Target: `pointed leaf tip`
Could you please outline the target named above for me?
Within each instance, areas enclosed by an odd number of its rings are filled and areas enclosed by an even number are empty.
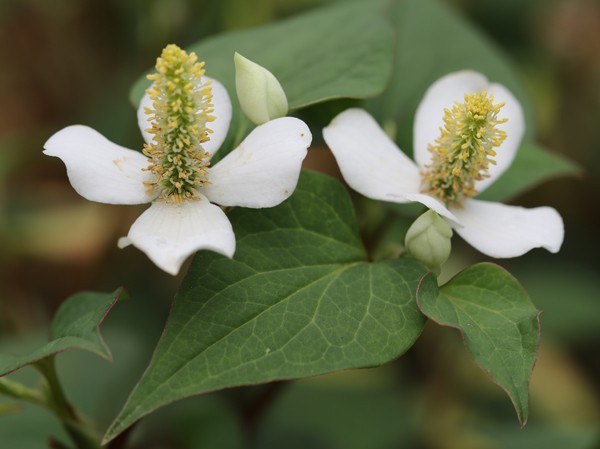
[[[52,356],[64,351],[74,349],[83,349],[97,354],[107,360],[111,360],[111,353],[100,334],[99,327],[118,300],[126,298],[123,288],[119,288],[114,293],[80,292],[67,299],[57,311],[51,326],[50,342],[27,355],[17,356],[4,354],[0,355],[0,376],[6,375],[23,367]]]
[[[514,406],[520,423],[524,427],[528,414],[528,387],[537,356],[540,334],[539,312],[535,307],[524,289],[512,275],[499,266],[491,263],[481,263],[467,268],[441,287],[438,295],[418,296],[417,301],[419,307],[424,314],[440,325],[454,327],[462,333],[465,344],[476,364],[497,384],[508,394]]]

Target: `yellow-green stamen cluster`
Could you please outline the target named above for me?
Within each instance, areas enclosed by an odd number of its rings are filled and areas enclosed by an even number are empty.
[[[209,81],[202,84],[201,78],[204,74],[204,62],[197,62],[197,57],[195,53],[188,54],[176,45],[168,45],[157,60],[156,65],[157,72],[147,76],[154,83],[147,92],[152,100],[152,107],[144,110],[152,127],[146,130],[154,136],[152,143],[145,145],[143,152],[150,159],[150,166],[146,169],[156,174],[156,179],[148,184],[151,191],[158,193],[158,198],[175,203],[180,203],[184,200],[198,198],[197,189],[207,182],[209,155],[201,145],[208,141],[211,130],[206,126],[216,118],[213,116],[212,91]]]
[[[428,169],[423,174],[422,191],[436,196],[447,204],[461,205],[465,199],[472,197],[476,194],[475,182],[489,177],[489,165],[497,163],[492,159],[496,154],[494,148],[500,146],[507,136],[505,131],[498,129],[497,125],[505,123],[507,119],[499,119],[498,114],[504,103],[493,104],[493,96],[485,92],[464,95],[464,103],[455,102],[452,109],[445,109],[444,126],[441,130],[441,136],[428,148],[432,155],[431,163],[424,168]]]

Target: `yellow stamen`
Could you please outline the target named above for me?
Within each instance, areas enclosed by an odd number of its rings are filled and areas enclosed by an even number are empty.
[[[497,126],[506,122],[507,118],[499,119],[498,114],[505,103],[493,104],[493,96],[485,92],[464,95],[464,103],[455,102],[452,108],[444,111],[444,127],[440,129],[441,135],[428,149],[432,154],[431,163],[424,168],[428,169],[422,174],[422,191],[436,196],[447,204],[462,205],[465,199],[472,197],[476,194],[475,182],[489,177],[489,166],[497,163],[491,158],[497,154],[493,148],[500,146],[507,136],[505,131],[498,129]]]
[[[147,91],[152,101],[152,107],[144,109],[152,126],[147,130],[153,137],[152,143],[145,145],[143,152],[149,158],[150,164],[147,169],[156,175],[155,181],[148,183],[149,191],[158,191],[158,198],[175,203],[180,203],[187,199],[198,199],[197,189],[208,182],[207,177],[209,162],[209,155],[201,145],[208,141],[212,130],[207,127],[208,123],[214,121],[212,98],[212,89],[209,82],[202,82],[204,63],[198,63],[195,53],[188,54],[177,46],[172,44],[165,48],[156,63],[156,73],[147,76],[154,84]]]

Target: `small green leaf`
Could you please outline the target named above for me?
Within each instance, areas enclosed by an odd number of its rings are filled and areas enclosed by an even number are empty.
[[[67,299],[57,311],[51,327],[50,340],[46,345],[24,356],[15,356],[7,354],[0,354],[0,377],[16,370],[66,350],[78,348],[93,352],[106,359],[110,360],[112,354],[104,342],[99,332],[99,326],[123,293],[121,288],[110,294],[87,292],[78,293]]]
[[[470,267],[461,272],[441,288],[438,296],[418,294],[418,304],[422,312],[437,323],[459,329],[474,360],[491,378],[497,384],[506,391],[513,403],[521,424],[525,425],[528,413],[528,386],[537,354],[540,332],[539,313],[518,281],[501,267],[490,263],[481,263]]]
[[[364,98],[374,96],[382,92],[388,82],[391,71],[393,40],[390,26],[379,13],[381,1],[373,2],[343,2],[272,24],[252,29],[222,34],[190,46],[187,50],[196,52],[200,60],[206,61],[206,75],[222,82],[232,97],[235,92],[235,79],[233,58],[236,51],[272,72],[283,86],[288,99],[290,109],[296,109],[334,98]],[[149,82],[144,76],[136,82],[130,93],[131,102],[137,107]]]
[[[234,260],[209,252],[198,253],[177,297],[165,329],[150,365],[121,412],[106,434],[106,441],[112,439],[139,418],[168,403],[184,397],[228,387],[310,376],[343,369],[376,366],[396,358],[412,345],[422,330],[424,318],[416,306],[416,290],[427,269],[411,258],[369,264],[361,244],[350,198],[340,183],[324,175],[304,172],[292,198],[272,209],[235,209],[230,215],[238,243]],[[427,276],[421,287],[423,297],[437,295],[437,284]]]

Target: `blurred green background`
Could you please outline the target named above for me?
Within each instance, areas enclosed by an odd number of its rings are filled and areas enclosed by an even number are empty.
[[[499,261],[522,282],[542,311],[543,340],[531,387],[531,412],[528,426],[520,431],[508,398],[470,363],[457,332],[431,325],[407,355],[384,367],[268,386],[240,388],[186,400],[151,415],[133,432],[132,448],[393,448],[436,449],[457,448],[600,449],[600,271],[597,260],[600,249],[598,207],[600,203],[600,3],[596,0],[454,0],[449,3],[492,39],[515,64],[535,104],[539,142],[582,166],[582,176],[549,181],[513,201],[524,206],[552,205],[565,219],[566,241],[558,256],[538,249],[518,259]],[[123,284],[134,298],[117,306],[103,328],[115,356],[112,364],[80,352],[59,355],[58,366],[71,402],[106,428],[140,375],[159,336],[179,281],[155,268],[140,251],[117,249],[116,243],[143,208],[98,205],[80,198],[68,184],[63,164],[40,153],[47,137],[73,122],[90,125],[124,147],[140,148],[142,144],[128,95],[132,83],[150,66],[167,42],[185,46],[216,33],[268,23],[326,3],[322,0],[103,0],[1,0],[0,9],[0,349],[15,353],[43,339],[55,309],[68,295],[81,290],[111,291]],[[63,435],[53,417],[30,405],[20,412],[0,401],[0,447],[42,448],[48,434]],[[336,171],[316,129],[313,149],[306,166],[336,175]],[[455,251],[446,275],[483,258],[455,238]],[[33,374],[25,370],[16,377],[35,383]]]

